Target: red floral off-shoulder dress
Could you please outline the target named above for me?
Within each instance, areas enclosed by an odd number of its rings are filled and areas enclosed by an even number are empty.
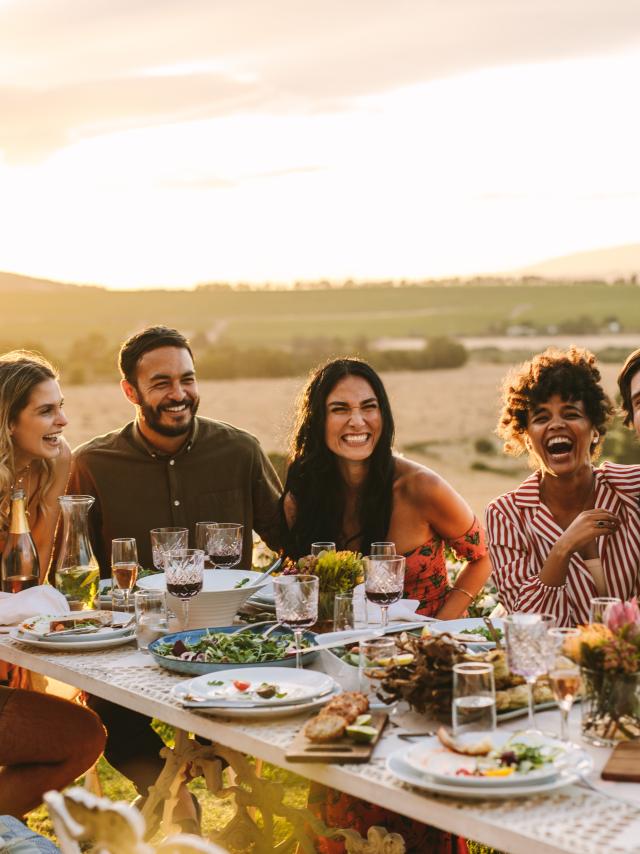
[[[331,827],[355,827],[363,836],[371,825],[378,825],[402,835],[406,843],[408,854],[456,854],[467,851],[466,841],[451,834],[413,820],[349,795],[312,784],[309,807]],[[483,529],[475,516],[471,527],[460,538],[446,539],[436,534],[433,538],[405,555],[406,559],[404,598],[420,600],[417,612],[426,616],[434,616],[444,603],[450,590],[446,565],[445,550],[448,546],[460,560],[474,561],[486,555]],[[322,854],[342,854],[345,850],[342,841],[323,839],[316,842],[316,850]]]

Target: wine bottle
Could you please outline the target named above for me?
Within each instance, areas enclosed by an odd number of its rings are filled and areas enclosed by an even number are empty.
[[[12,491],[9,531],[2,555],[0,574],[2,592],[16,593],[37,585],[39,581],[39,561],[37,551],[31,535],[26,513],[25,502],[25,493],[23,489],[17,488]]]

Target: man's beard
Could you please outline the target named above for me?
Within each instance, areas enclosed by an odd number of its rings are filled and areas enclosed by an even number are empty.
[[[151,406],[140,396],[139,406],[144,420],[148,427],[160,435],[167,437],[177,437],[188,433],[192,430],[193,418],[197,412],[200,400],[198,397],[194,399],[188,398],[179,403],[185,403],[190,410],[191,418],[183,424],[179,424],[174,426],[167,426],[161,422],[162,412],[166,409],[180,404],[172,403],[156,407]]]

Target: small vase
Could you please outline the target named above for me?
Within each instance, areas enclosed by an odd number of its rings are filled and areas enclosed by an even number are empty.
[[[640,734],[640,673],[624,673],[592,670],[584,667],[581,670],[583,688],[582,709],[582,736],[585,741],[596,746],[610,747],[621,741],[637,738]]]

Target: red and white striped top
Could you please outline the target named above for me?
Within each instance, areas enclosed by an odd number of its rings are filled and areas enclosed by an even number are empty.
[[[486,528],[494,581],[498,589],[500,600],[508,612],[523,611],[555,614],[559,627],[588,623],[590,598],[598,596],[595,583],[582,558],[575,552],[571,558],[565,584],[555,587],[540,582],[539,574],[552,547],[563,532],[548,508],[540,500],[540,472],[535,472],[515,490],[499,497],[488,505],[486,513]],[[595,494],[594,507],[608,510],[621,518],[621,525],[614,534],[598,537],[598,548],[606,582],[608,595],[628,600],[639,593],[640,543],[640,466],[605,463],[595,470]]]

